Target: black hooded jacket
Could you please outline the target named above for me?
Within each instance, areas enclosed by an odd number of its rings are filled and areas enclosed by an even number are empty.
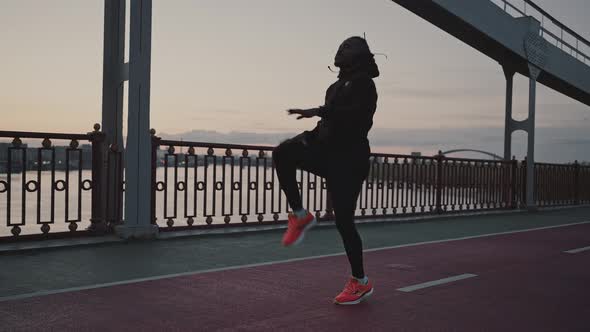
[[[338,81],[332,84],[327,90],[324,105],[319,108],[319,115],[322,119],[318,121],[317,125],[308,135],[307,140],[312,144],[318,144],[330,149],[343,152],[358,149],[370,151],[369,147],[368,134],[373,124],[373,116],[376,110],[377,100],[377,93],[373,78],[380,75],[372,56],[364,62],[347,70],[341,69]]]

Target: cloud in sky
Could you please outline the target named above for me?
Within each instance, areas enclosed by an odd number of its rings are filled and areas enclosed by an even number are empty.
[[[328,0],[307,0],[279,2],[272,0],[243,1],[235,0],[178,0],[174,1],[154,1],[151,103],[151,125],[159,132],[182,133],[197,129],[220,133],[236,132],[258,133],[263,135],[217,135],[209,138],[236,142],[246,139],[269,144],[278,142],[278,135],[286,136],[313,127],[316,120],[293,121],[283,111],[291,107],[313,107],[323,104],[325,90],[337,77],[328,70],[338,45],[345,37],[366,33],[373,51],[388,54],[388,59],[377,57],[382,75],[376,82],[380,95],[373,140],[376,146],[404,144],[404,149],[437,149],[439,145],[491,144],[487,149],[500,150],[501,140],[492,138],[503,130],[492,130],[484,136],[485,128],[501,128],[504,121],[504,97],[505,81],[500,65],[444,32],[390,1]],[[0,13],[0,38],[3,44],[0,66],[0,108],[3,130],[70,132],[86,132],[101,119],[103,1],[39,0],[4,1]],[[537,124],[542,127],[589,127],[590,108],[539,86]],[[587,0],[540,1],[536,2],[581,34],[588,37]],[[527,113],[528,82],[521,77],[516,77],[514,106],[517,118]],[[575,140],[586,136],[583,132],[574,131],[578,136],[563,136]],[[479,128],[474,132],[462,132],[462,128]],[[396,128],[381,134],[377,128]],[[464,136],[473,140],[457,139]]]
[[[468,89],[459,87],[451,88],[443,86],[435,87],[429,86],[425,87],[407,86],[401,85],[387,86],[381,89],[381,93],[390,96],[399,98],[420,99],[433,99],[437,100],[454,99],[460,98],[465,99],[471,99],[475,98],[479,99],[488,98],[503,98],[503,95],[492,90],[474,88]]]
[[[439,150],[448,150],[461,148],[478,149],[495,153],[499,155],[503,155],[503,127],[486,127],[484,128],[450,128],[428,129],[398,129],[374,128],[370,133],[370,140],[374,152],[399,153],[408,153],[412,151],[419,151],[427,155],[433,155]],[[586,148],[590,141],[586,137],[590,127],[559,127],[545,128],[541,127],[536,130],[536,159],[540,161],[553,162],[563,162],[577,160],[590,160],[590,150]],[[275,145],[288,138],[294,136],[297,132],[260,133],[233,131],[225,133],[209,130],[193,130],[178,134],[158,134],[165,139],[205,142],[214,142],[240,144],[265,145]],[[513,136],[513,153],[522,160],[526,153],[526,134],[519,132]]]

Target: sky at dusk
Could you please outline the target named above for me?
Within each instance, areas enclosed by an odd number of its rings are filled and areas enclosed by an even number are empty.
[[[181,137],[189,132],[242,139],[234,133],[271,135],[271,139],[312,128],[318,119],[296,120],[287,116],[285,110],[292,107],[314,107],[322,104],[326,87],[337,78],[328,68],[341,41],[347,37],[365,33],[373,52],[388,54],[388,58],[376,56],[382,74],[376,81],[379,100],[372,137],[377,150],[406,153],[417,149],[427,151],[449,147],[477,147],[502,153],[505,79],[499,64],[392,2],[385,0],[252,0],[153,0],[153,18],[151,124],[160,133]],[[0,94],[1,130],[65,132],[87,132],[101,119],[103,0],[1,0],[0,5]],[[590,108],[539,84],[537,106],[539,158],[550,161],[590,160]],[[590,2],[586,0],[536,0],[537,4],[586,38],[590,40]],[[515,83],[514,112],[517,119],[526,118],[528,98],[528,79],[517,77]],[[515,151],[522,151],[526,135],[515,134]]]

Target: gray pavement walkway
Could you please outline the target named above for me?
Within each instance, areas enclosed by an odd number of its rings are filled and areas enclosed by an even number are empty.
[[[342,253],[343,249],[337,232],[334,227],[320,227],[311,231],[302,245],[292,248],[283,248],[280,244],[282,230],[225,235],[190,237],[148,241],[116,242],[55,249],[51,248],[0,254],[0,298],[5,297],[79,287],[91,287],[98,284],[126,282],[130,280],[178,274],[236,266]],[[416,243],[515,231],[590,221],[590,207],[528,213],[519,213],[445,218],[416,223],[382,223],[360,224],[359,229],[366,249],[378,248]]]

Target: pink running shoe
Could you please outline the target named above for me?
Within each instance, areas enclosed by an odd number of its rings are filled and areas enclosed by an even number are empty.
[[[316,218],[309,212],[307,212],[306,216],[302,218],[298,218],[292,213],[289,214],[288,219],[288,227],[284,235],[281,243],[285,246],[297,245],[303,240],[305,232],[312,227],[317,224]]]
[[[361,284],[355,277],[351,277],[340,294],[335,297],[334,302],[336,304],[346,305],[357,304],[364,300],[368,297],[373,293],[373,284],[371,280],[368,281],[366,285]]]

